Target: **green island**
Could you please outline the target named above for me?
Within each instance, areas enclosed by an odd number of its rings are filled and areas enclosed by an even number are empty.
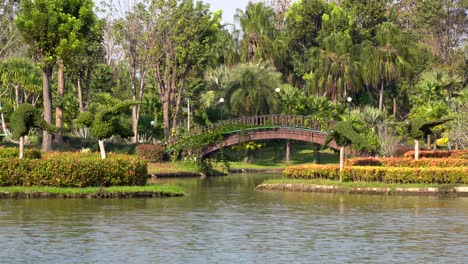
[[[249,2],[245,8],[237,10],[235,18],[238,28],[231,29],[224,21],[222,10],[212,11],[209,4],[193,0],[170,1],[149,1],[127,6],[121,16],[116,16],[112,2],[100,8],[100,17],[92,0],[70,1],[6,1],[0,5],[0,20],[5,27],[0,33],[0,110],[1,118],[0,187],[45,188],[51,187],[68,188],[98,188],[94,197],[118,195],[107,188],[124,186],[135,189],[121,193],[147,193],[137,188],[148,185],[148,178],[207,176],[241,172],[283,172],[285,179],[334,180],[337,184],[377,182],[385,184],[461,185],[467,185],[466,167],[468,94],[466,72],[466,4],[463,0],[438,3],[419,1],[414,5],[376,0],[364,5],[358,1],[325,1],[321,0]],[[448,24],[441,23],[439,17],[447,17]],[[172,191],[157,191],[164,197]],[[62,196],[70,197],[65,188]]]

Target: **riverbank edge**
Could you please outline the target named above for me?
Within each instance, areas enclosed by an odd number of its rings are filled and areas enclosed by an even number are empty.
[[[183,172],[169,172],[155,173],[151,173],[150,172],[149,177],[154,178],[174,178],[195,177],[205,177],[206,175],[202,173],[193,171],[194,172],[189,172],[185,171]],[[274,169],[249,169],[238,168],[234,169],[229,169],[228,173],[282,173],[284,170],[284,168]],[[209,176],[225,176],[228,174],[220,172]]]
[[[267,191],[283,191],[306,192],[334,193],[345,194],[369,194],[392,195],[426,195],[447,196],[445,195],[453,196],[468,197],[468,187],[462,187],[440,188],[435,187],[421,188],[378,188],[360,187],[350,188],[331,185],[304,184],[302,183],[280,183],[278,184],[261,184],[256,187],[256,190]]]

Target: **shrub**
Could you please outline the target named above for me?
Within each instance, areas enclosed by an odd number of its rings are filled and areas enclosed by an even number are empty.
[[[433,183],[442,184],[468,184],[468,170],[464,167],[454,167],[442,168],[430,167],[422,168],[400,167],[374,167],[356,166],[354,167],[346,167],[341,174],[343,181],[379,181],[389,183],[424,183],[429,184]],[[339,179],[339,169],[337,165],[304,165],[300,166],[295,166],[287,168],[284,172],[284,176],[288,178],[296,178],[309,179],[314,178]]]
[[[160,162],[164,160],[165,151],[164,147],[160,144],[141,144],[137,146],[135,151],[138,156],[139,156],[148,162],[152,162],[152,163],[156,162]]]
[[[425,157],[426,158],[444,158],[453,157],[464,158],[468,158],[468,150],[444,150],[432,151],[428,150],[426,151],[419,151],[419,157],[421,158]],[[409,158],[414,158],[414,151],[409,151],[404,154],[404,157]]]
[[[347,165],[354,166],[374,166],[397,167],[468,167],[468,159],[455,158],[449,157],[451,158],[424,158],[416,160],[409,158],[356,158],[347,160]]]
[[[19,157],[19,149],[17,148],[0,148],[0,158],[15,158]],[[40,150],[36,149],[25,149],[24,156],[24,158],[29,159],[39,159],[41,158],[41,154]]]
[[[339,179],[339,165],[321,165],[309,164],[306,165],[293,166],[286,168],[283,174],[285,177],[290,178],[310,179],[317,178],[330,179],[335,180]]]
[[[82,155],[78,153],[54,153],[46,155],[43,159],[23,159],[13,158],[0,160],[0,186],[44,186],[67,187],[93,187],[104,186],[145,185],[147,178],[147,171],[146,162],[138,158],[126,155],[111,155],[106,159],[102,160],[98,154],[90,154]]]

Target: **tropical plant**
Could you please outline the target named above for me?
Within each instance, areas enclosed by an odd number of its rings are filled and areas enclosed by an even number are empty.
[[[353,127],[352,123],[345,121],[339,121],[332,127],[328,131],[327,137],[324,146],[328,145],[333,139],[340,148],[340,171],[342,171],[344,167],[344,161],[345,147],[354,144],[359,145],[370,150],[374,150],[374,147],[369,144]],[[342,180],[340,175],[340,181]]]
[[[267,6],[263,2],[255,3],[249,2],[245,11],[238,9],[234,19],[240,24],[243,35],[242,43],[241,43],[243,58],[245,62],[258,62],[264,60],[273,61],[276,52],[275,42],[275,38],[277,34],[275,26],[275,14],[272,8]]]
[[[225,96],[227,101],[227,105],[233,115],[255,115],[272,113],[276,104],[275,97],[275,90],[280,84],[280,73],[275,70],[269,63],[248,63],[246,64],[239,64],[232,69],[232,74],[230,82],[226,85]]]
[[[382,111],[384,106],[384,95],[385,87],[388,86],[396,81],[401,77],[409,78],[411,75],[411,67],[409,63],[409,58],[408,47],[403,32],[393,24],[386,21],[377,27],[376,45],[374,45],[369,42],[364,42],[361,46],[361,73],[365,85],[379,91],[379,110]]]

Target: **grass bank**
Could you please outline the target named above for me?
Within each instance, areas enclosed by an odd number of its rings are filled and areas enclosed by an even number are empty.
[[[260,190],[293,191],[316,192],[343,193],[381,194],[421,195],[451,195],[468,196],[468,185],[438,184],[401,184],[377,182],[343,182],[326,179],[271,179],[265,181],[256,188]]]
[[[183,196],[184,192],[182,188],[171,185],[149,185],[145,186],[120,186],[106,187],[70,188],[48,187],[44,186],[24,187],[15,186],[11,187],[0,187],[0,198],[110,198],[155,197],[166,197]]]

